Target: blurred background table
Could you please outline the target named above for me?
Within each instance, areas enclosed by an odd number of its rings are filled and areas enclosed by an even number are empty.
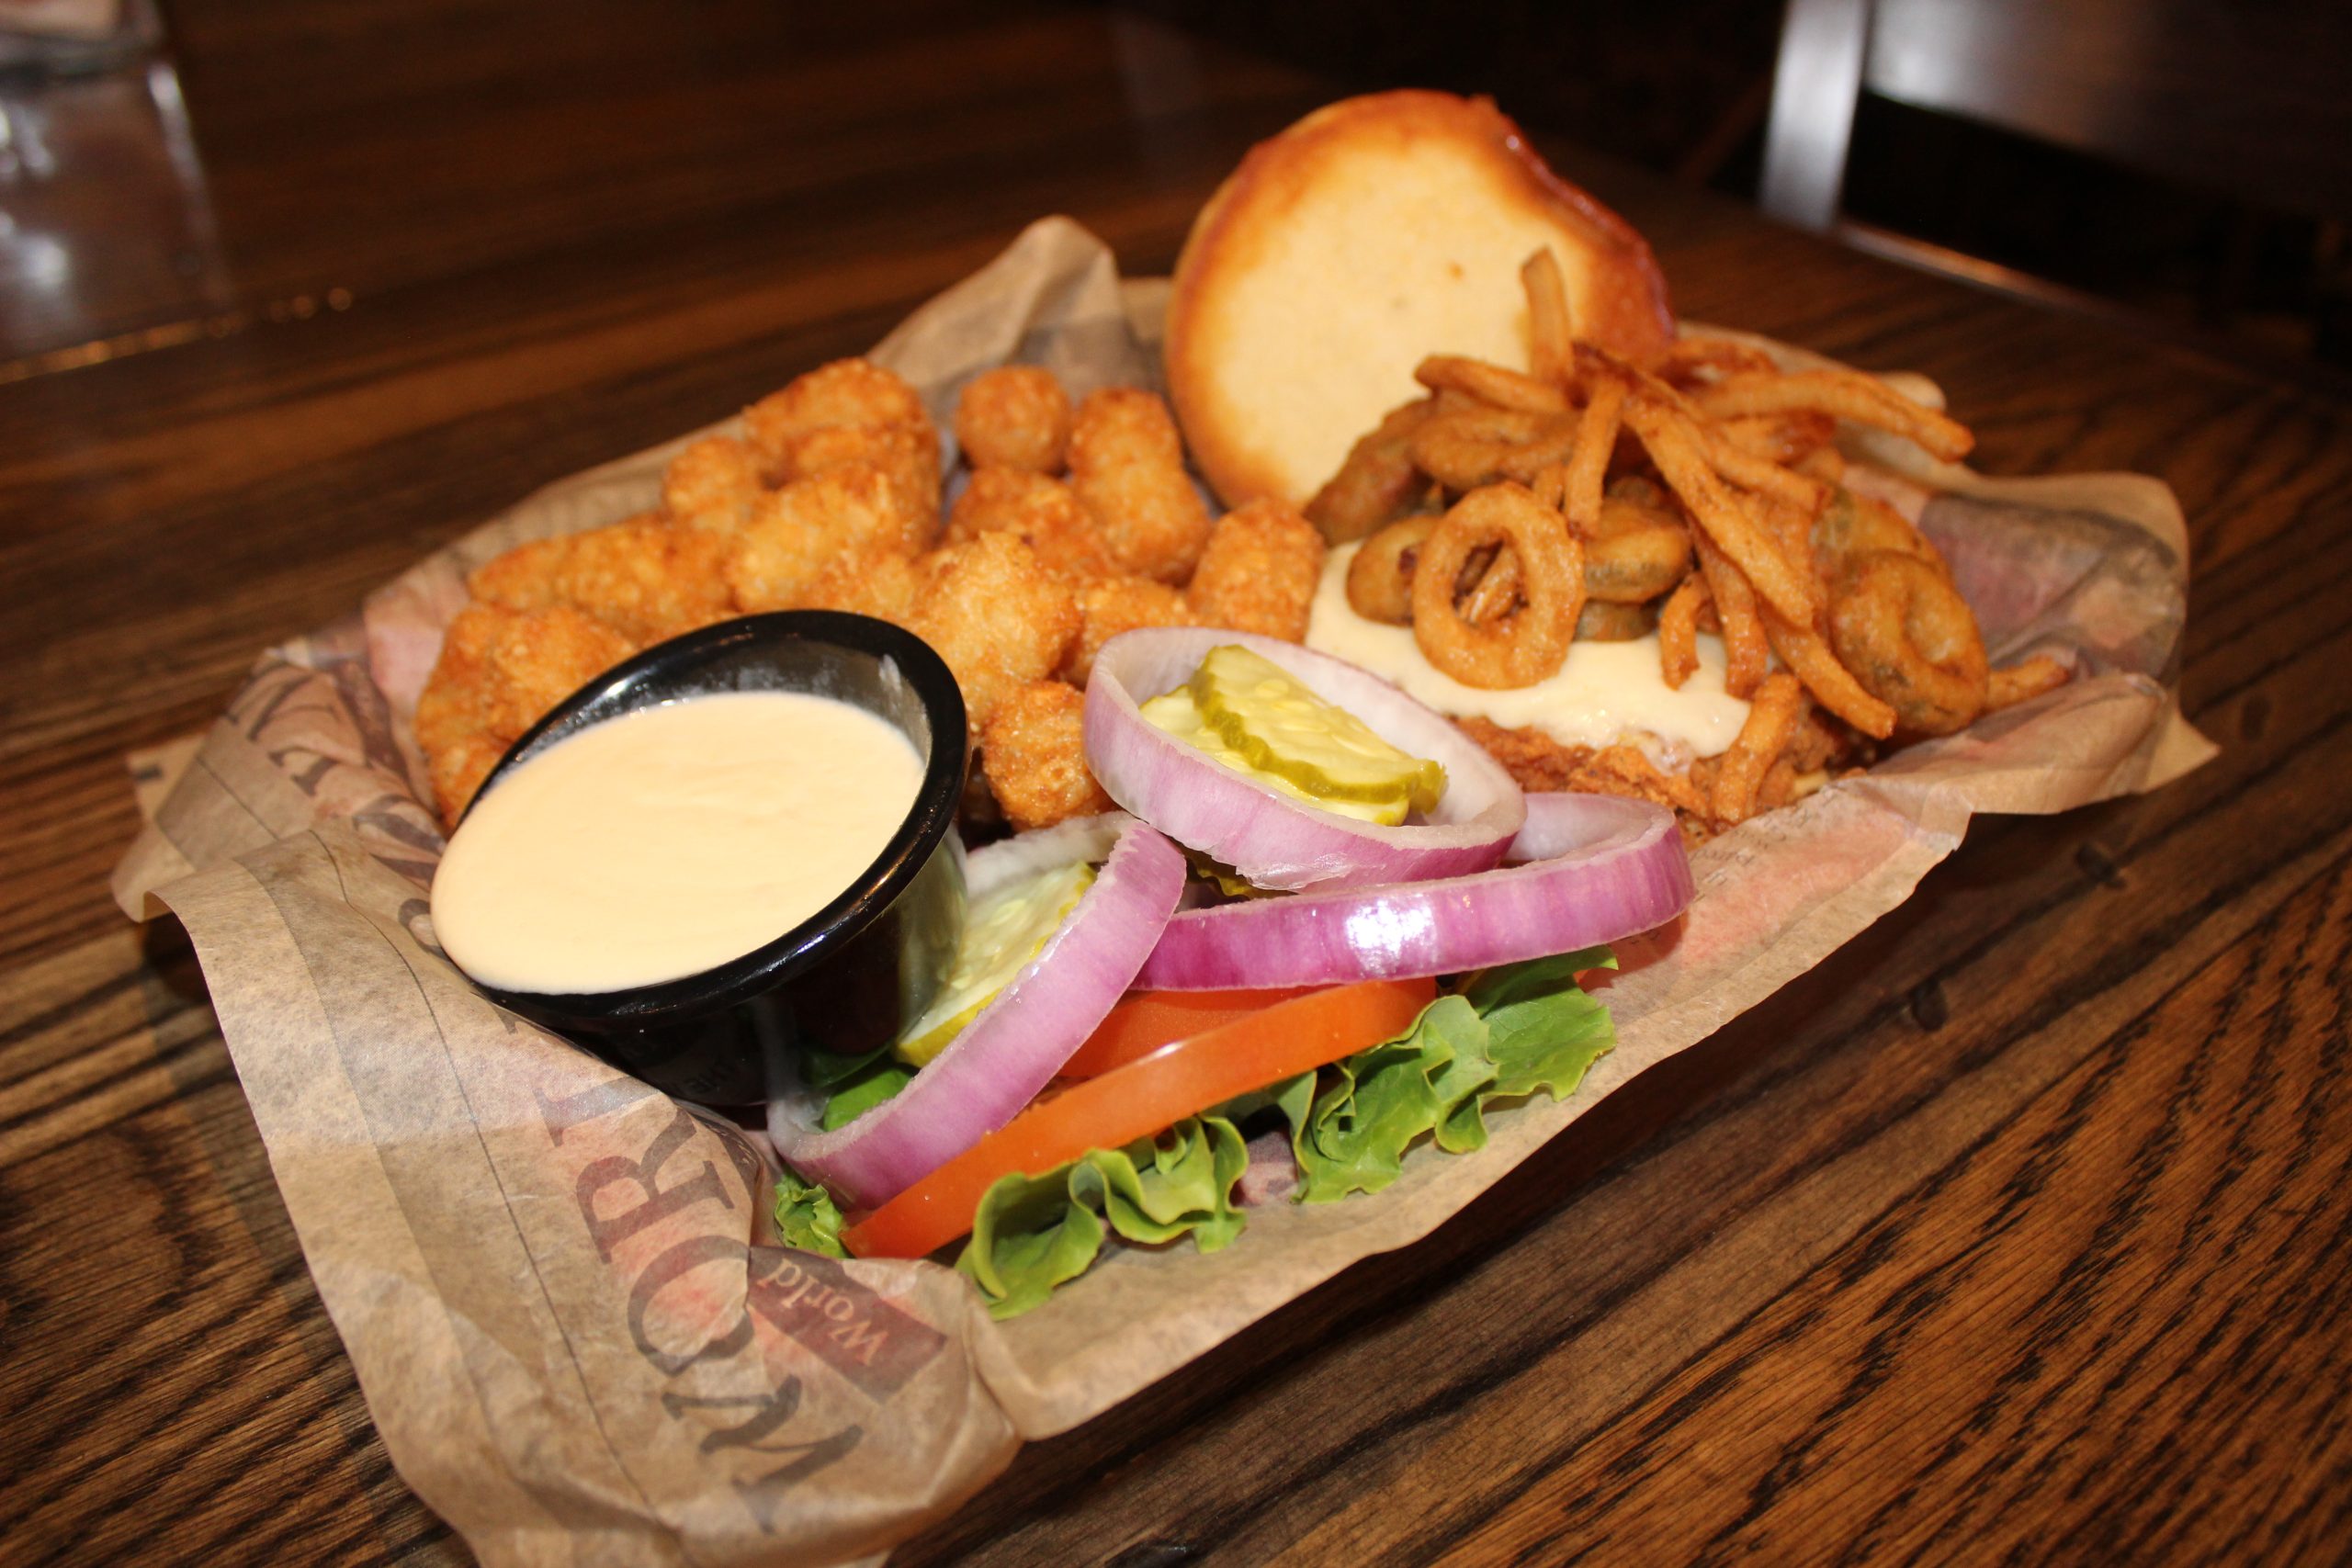
[[[2352,1357],[2352,1101],[2345,1074],[2352,697],[2352,417],[2331,391],[2085,314],[1936,278],[1777,225],[1701,183],[1761,127],[1756,61],[1685,62],[1701,157],[1589,150],[1591,95],[1520,102],[1523,77],[1493,83],[1557,162],[1650,235],[1685,312],[1941,381],[1993,472],[2139,469],[2180,493],[2197,553],[2183,701],[2224,755],[2162,794],[2051,820],[1987,820],[1902,910],[1739,1024],[1634,1083],[1427,1244],[1362,1266],[1100,1422],[1024,1451],[1005,1478],[903,1553],[908,1562],[1300,1561],[1951,1555],[2114,1560],[2340,1559],[2352,1549],[2352,1449],[2339,1410]],[[136,822],[125,755],[200,729],[264,646],[346,611],[368,588],[541,482],[719,417],[820,361],[858,350],[1046,212],[1074,214],[1140,273],[1167,267],[1197,206],[1247,145],[1341,91],[1412,78],[1385,33],[1305,66],[1214,7],[662,5],[165,6],[168,56],[90,83],[8,86],[0,378],[0,1535],[8,1561],[461,1562],[464,1550],[393,1475],[307,1275],[184,942],[121,920],[104,881]],[[1430,77],[1476,86],[1458,35]],[[114,178],[51,179],[61,157]]]

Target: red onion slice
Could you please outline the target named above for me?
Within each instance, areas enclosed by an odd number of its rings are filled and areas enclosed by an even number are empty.
[[[1084,747],[1089,766],[1112,798],[1171,838],[1225,864],[1261,887],[1281,890],[1349,888],[1464,874],[1495,867],[1526,816],[1521,793],[1502,767],[1448,720],[1368,671],[1337,659],[1267,637],[1210,628],[1152,628],[1124,633],[1104,644],[1092,667],[1084,708]],[[1137,703],[1183,684],[1213,648],[1238,643],[1267,658],[1407,751],[1442,763],[1449,787],[1430,822],[1386,829],[1308,807],[1224,767],[1143,718]]]
[[[1105,862],[1122,833],[1136,820],[1125,811],[1108,811],[999,839],[967,853],[964,876],[968,898],[975,901],[1011,883],[1084,862]]]
[[[1099,876],[1035,957],[896,1096],[831,1133],[814,1129],[821,1098],[804,1092],[770,1103],[769,1134],[780,1155],[801,1174],[822,1181],[854,1208],[876,1207],[1012,1118],[1036,1095],[1127,990],[1176,906],[1186,878],[1186,861],[1171,841],[1142,823],[1121,818],[1116,841]],[[1053,865],[1084,857],[1083,848],[1070,848]],[[1028,848],[996,857],[1007,870]],[[1085,835],[1064,834],[1069,846],[1083,845]]]
[[[1620,940],[1662,924],[1687,908],[1695,889],[1672,812],[1643,802],[1599,795],[1550,794],[1527,796],[1529,822],[1512,845],[1513,857],[1529,863],[1447,880],[1248,901],[1180,914],[1171,919],[1137,981],[1138,988],[1182,990],[1328,984],[1461,973]]]

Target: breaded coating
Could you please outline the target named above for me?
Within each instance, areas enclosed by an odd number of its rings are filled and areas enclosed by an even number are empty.
[[[567,604],[594,616],[639,645],[658,641],[728,617],[735,612],[719,564],[727,549],[723,536],[698,527],[671,524],[657,513],[645,513],[603,528],[526,543],[478,568],[468,581],[474,598],[521,611]]]
[[[1191,577],[1210,527],[1205,506],[1184,468],[1181,439],[1165,403],[1158,395],[1137,389],[1103,389],[1089,395],[1077,409],[1068,449],[1071,488],[1083,507],[1096,518],[1115,566],[1121,570],[1180,585]]]
[[[920,585],[908,626],[940,652],[961,685],[972,734],[978,737],[1005,694],[1026,683],[1047,677],[1059,666],[1079,630],[1079,614],[1067,581],[1044,568],[1028,546],[1008,534],[992,533],[934,551],[919,563]]]
[[[1008,821],[1020,830],[1048,827],[1068,818],[1112,809],[1113,804],[1086,766],[1082,743],[1083,695],[1074,687],[1061,681],[1039,681],[1004,694],[981,734],[981,765],[989,787]]]
[[[944,538],[947,543],[961,543],[989,532],[1006,532],[1026,542],[1047,568],[1080,581],[1102,577],[1114,570],[1101,530],[1067,485],[1048,476],[1012,468],[983,468],[975,470],[949,514]]]
[[[509,743],[562,699],[596,674],[637,652],[637,644],[574,606],[560,604],[525,611],[487,604],[469,604],[451,623],[417,713],[420,740],[432,729],[447,730],[451,716]]]
[[[1668,773],[1656,767],[1637,747],[1623,744],[1601,749],[1577,774],[1571,787],[1579,791],[1622,795],[1671,807],[1687,817],[1699,818],[1707,816],[1707,800],[1689,775]]]
[[[926,422],[919,427],[912,424],[826,426],[799,438],[791,445],[783,477],[788,482],[850,468],[872,468],[888,476],[908,517],[924,521],[921,548],[928,548],[936,535],[941,502],[940,450],[935,431]]]
[[[671,518],[718,532],[729,532],[741,525],[764,490],[762,459],[744,441],[720,435],[694,442],[673,457],[663,474],[662,509]]]
[[[1811,773],[1824,770],[1869,764],[1876,759],[1879,748],[1867,738],[1838,723],[1818,707],[1808,706],[1784,754],[1798,773]]]
[[[797,608],[832,610],[866,615],[903,626],[910,620],[919,587],[919,570],[914,558],[895,550],[868,550],[842,555],[823,567],[801,592]]]
[[[1456,727],[1502,764],[1524,791],[1554,792],[1570,789],[1569,779],[1593,755],[1589,747],[1564,745],[1535,727],[1506,728],[1478,716],[1456,718]]]
[[[982,373],[962,389],[954,417],[954,431],[966,459],[974,468],[995,468],[1053,475],[1063,468],[1072,419],[1072,406],[1067,392],[1051,371],[1036,366],[1006,366]]]
[[[513,740],[513,737],[503,739],[481,731],[462,731],[426,752],[435,807],[445,830],[454,830],[461,815]]]
[[[746,409],[744,418],[748,439],[773,466],[775,479],[786,478],[794,446],[805,437],[826,427],[910,425],[933,434],[936,431],[917,392],[899,376],[863,358],[849,358],[827,364],[802,376]]]
[[[1219,519],[1212,529],[1184,598],[1199,624],[1299,642],[1304,639],[1327,548],[1320,531],[1296,509],[1273,497],[1254,501]]]
[[[1061,668],[1061,678],[1081,687],[1088,682],[1094,660],[1103,644],[1122,632],[1151,626],[1184,626],[1197,624],[1183,594],[1167,585],[1147,578],[1123,575],[1098,579],[1080,586],[1076,597],[1080,624],[1079,635]]]
[[[419,701],[414,721],[417,739],[428,758],[437,807],[446,825],[452,825],[503,751],[558,702],[636,650],[633,645],[614,629],[568,604],[520,610],[490,603],[475,603],[459,613],[447,628],[437,661]]]
[[[1507,728],[1473,716],[1456,721],[1459,728],[1506,768],[1525,791],[1563,791],[1607,794],[1651,801],[1705,822],[1710,820],[1707,797],[1689,775],[1662,773],[1637,747],[1623,743],[1600,749],[1564,745],[1536,728]]]
[[[724,567],[725,581],[743,612],[758,612],[797,607],[815,577],[840,557],[874,552],[915,553],[928,535],[932,520],[926,515],[909,515],[890,478],[876,468],[842,468],[789,483],[764,496],[740,534],[733,538]]]

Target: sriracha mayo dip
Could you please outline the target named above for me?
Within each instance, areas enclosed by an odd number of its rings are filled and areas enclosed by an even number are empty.
[[[913,808],[925,768],[912,742],[891,722],[854,705],[801,692],[707,694],[624,714],[569,737],[505,773],[474,806],[450,840],[432,886],[432,925],[446,953],[473,979],[497,989],[551,995],[594,993],[684,978],[756,950],[801,923],[851,886],[876,861]]]

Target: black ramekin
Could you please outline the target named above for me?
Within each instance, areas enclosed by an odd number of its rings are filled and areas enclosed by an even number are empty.
[[[718,692],[800,691],[855,704],[900,728],[924,761],[923,779],[908,818],[864,875],[810,919],[744,956],[683,978],[605,992],[556,995],[481,987],[499,1005],[561,1033],[665,1093],[712,1106],[752,1106],[784,1089],[788,1055],[805,1046],[850,1055],[878,1047],[929,1006],[957,950],[965,908],[961,840],[953,829],[968,761],[966,709],[955,678],[934,650],[910,633],[881,620],[834,612],[797,611],[748,616],[707,627],[644,650],[564,700],[507,750],[474,798],[484,798],[510,769],[584,728],[643,707]]]

